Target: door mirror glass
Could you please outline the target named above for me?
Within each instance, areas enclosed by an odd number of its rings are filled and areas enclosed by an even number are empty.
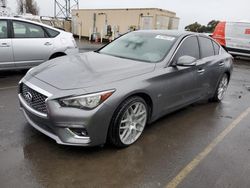
[[[197,59],[191,56],[184,56],[180,57],[177,61],[176,65],[179,66],[195,66],[196,65],[196,61]]]

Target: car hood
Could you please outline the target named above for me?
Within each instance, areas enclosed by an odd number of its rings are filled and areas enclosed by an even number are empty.
[[[94,52],[89,52],[85,53],[79,54],[72,56],[66,56],[57,58],[46,62],[33,69],[28,73],[40,80],[56,88],[65,90],[72,89],[76,89],[99,85],[113,82],[129,78],[143,74],[153,71],[155,67],[155,63],[148,63],[126,59],[115,57]]]

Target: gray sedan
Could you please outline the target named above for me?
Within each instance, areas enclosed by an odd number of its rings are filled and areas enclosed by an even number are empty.
[[[20,82],[19,97],[21,108],[28,122],[35,128],[53,139],[58,143],[66,145],[89,146],[102,145],[108,141],[118,147],[126,147],[136,142],[141,136],[146,125],[169,113],[201,100],[207,99],[218,102],[222,100],[228,85],[232,71],[232,57],[214,40],[204,35],[192,33],[172,31],[137,31],[125,35],[96,51],[70,56],[61,57],[47,62],[30,70]]]

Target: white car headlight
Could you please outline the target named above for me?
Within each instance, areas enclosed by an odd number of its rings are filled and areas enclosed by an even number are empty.
[[[83,109],[93,109],[95,108],[107,99],[113,94],[115,90],[109,90],[107,91],[106,91],[90,94],[73,97],[68,98],[60,99],[60,104],[65,107],[73,107]]]

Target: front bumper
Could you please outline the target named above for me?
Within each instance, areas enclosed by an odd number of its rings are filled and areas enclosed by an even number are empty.
[[[62,131],[64,131],[64,135],[68,135],[68,139],[66,139],[62,140],[60,137],[53,133],[53,131],[49,131],[48,127],[46,128],[43,126],[35,123],[29,116],[23,108],[20,109],[23,111],[23,112],[26,119],[31,126],[42,133],[55,140],[58,144],[67,145],[86,145],[90,143],[91,142],[89,137],[81,137],[81,138],[76,136],[70,129],[66,128]]]
[[[59,144],[65,145],[86,146],[92,146],[104,144],[106,140],[110,119],[110,113],[107,106],[104,105],[100,106],[93,110],[89,111],[85,111],[80,109],[70,108],[65,108],[60,106],[57,101],[49,98],[46,100],[47,114],[41,113],[33,109],[25,100],[20,93],[18,96],[20,103],[20,108],[24,114],[26,119],[30,125],[42,133],[55,140]],[[88,134],[85,136],[80,136],[74,133],[74,129],[80,129],[84,130]],[[33,85],[26,82],[24,83],[30,87]]]

